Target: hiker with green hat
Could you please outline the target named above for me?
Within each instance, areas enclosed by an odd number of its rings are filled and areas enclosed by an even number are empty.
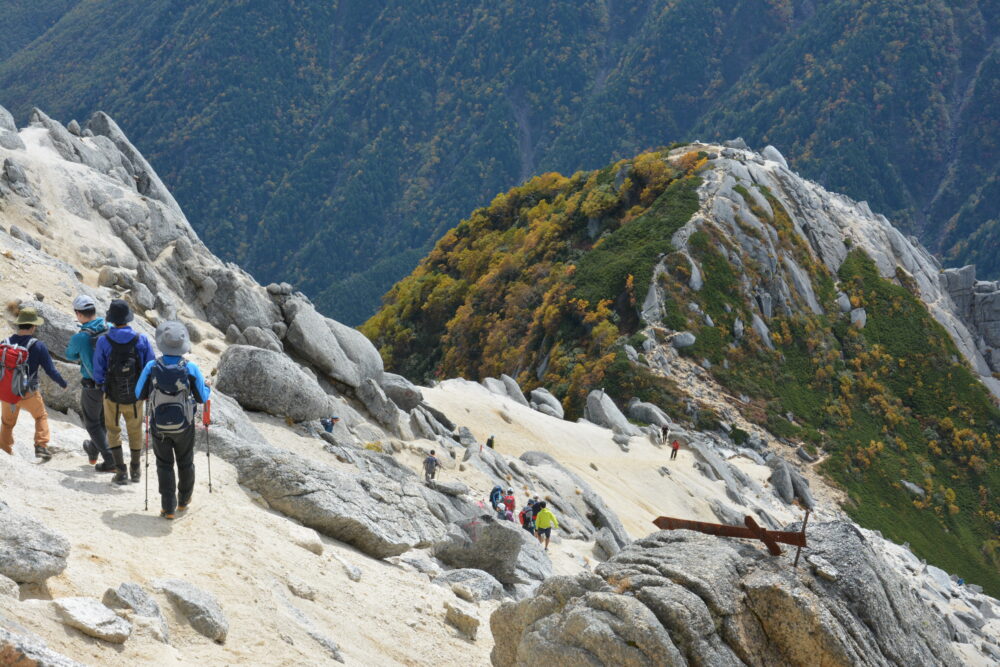
[[[130,478],[134,484],[141,480],[141,454],[143,443],[143,402],[136,400],[135,391],[141,371],[155,357],[149,339],[143,334],[135,332],[128,324],[134,319],[129,305],[121,299],[111,300],[105,319],[112,328],[97,340],[93,358],[93,374],[95,383],[102,388],[104,396],[103,410],[109,445],[116,465],[116,472],[113,482],[119,485],[127,484]],[[131,455],[130,465],[127,472],[122,451],[121,427],[119,420],[124,417]]]
[[[53,364],[52,358],[45,344],[34,336],[38,326],[44,325],[44,319],[40,317],[34,308],[21,308],[15,322],[17,333],[0,342],[0,363],[2,370],[0,381],[0,425],[0,449],[12,455],[14,442],[13,431],[21,409],[27,411],[33,418],[35,423],[34,446],[35,456],[45,462],[51,459],[48,444],[50,437],[46,408],[38,387],[38,370],[40,366],[61,388],[66,388],[67,384]]]
[[[93,358],[96,342],[108,329],[102,318],[96,315],[96,304],[93,298],[87,295],[79,295],[73,302],[73,309],[81,330],[72,336],[66,348],[66,360],[79,362],[82,379],[80,401],[82,422],[90,438],[82,443],[91,463],[97,472],[115,472],[117,468],[108,443],[103,410],[103,392],[93,378]],[[103,460],[98,463],[98,453]]]
[[[147,401],[149,418],[148,433],[152,438],[156,461],[159,492],[161,496],[161,517],[173,519],[176,511],[185,511],[190,505],[195,482],[194,453],[196,404],[208,401],[210,390],[199,367],[192,361],[186,360],[183,355],[190,350],[189,334],[184,324],[178,321],[166,321],[159,325],[156,332],[156,343],[162,356],[146,364],[142,371],[135,393],[136,399]],[[176,460],[176,478],[174,469]]]

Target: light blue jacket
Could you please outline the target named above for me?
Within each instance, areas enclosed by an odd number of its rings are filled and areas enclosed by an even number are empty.
[[[81,331],[72,336],[66,349],[66,358],[71,361],[79,361],[81,376],[86,379],[93,379],[93,359],[96,335],[91,335],[88,331],[98,334],[105,332],[107,327],[103,319],[98,317],[91,321],[80,325]]]
[[[203,375],[200,369],[193,361],[186,360],[186,368],[188,376],[192,381],[192,395],[197,403],[203,403],[209,399],[211,390],[205,383]],[[146,386],[150,373],[155,365],[155,359],[146,364],[142,371],[135,390],[136,400],[141,399],[146,392]],[[184,358],[179,356],[163,355],[161,360],[168,365],[176,365]]]

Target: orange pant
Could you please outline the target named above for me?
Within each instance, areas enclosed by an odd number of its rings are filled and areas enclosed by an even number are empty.
[[[0,430],[0,448],[11,455],[14,441],[13,430],[21,410],[27,411],[33,418],[35,422],[35,428],[34,445],[46,447],[50,439],[50,434],[46,408],[40,392],[37,391],[23,398],[19,403],[15,404],[0,402],[0,408],[2,415]]]

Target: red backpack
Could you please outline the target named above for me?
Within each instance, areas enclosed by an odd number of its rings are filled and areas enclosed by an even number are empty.
[[[30,350],[36,341],[33,337],[25,346],[14,344],[9,338],[0,343],[0,401],[12,404],[18,403],[24,396],[32,391],[34,383],[29,371],[28,362]]]

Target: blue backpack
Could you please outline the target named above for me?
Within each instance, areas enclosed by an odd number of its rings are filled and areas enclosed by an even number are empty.
[[[489,498],[491,505],[495,508],[502,504],[503,494],[503,489],[499,486],[495,486],[492,490]]]

